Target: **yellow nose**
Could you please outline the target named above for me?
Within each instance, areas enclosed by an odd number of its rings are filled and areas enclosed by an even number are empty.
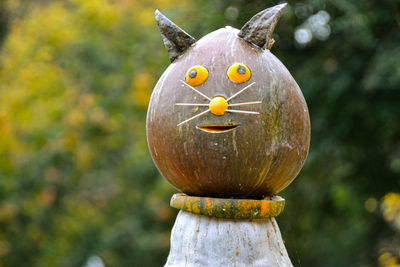
[[[209,108],[212,114],[213,113],[215,115],[224,115],[228,107],[228,103],[225,98],[224,98],[220,96],[217,96],[212,99],[211,100],[209,104]]]

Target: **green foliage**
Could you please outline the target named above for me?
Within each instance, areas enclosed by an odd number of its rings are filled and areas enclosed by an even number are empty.
[[[4,44],[1,56],[0,127],[1,180],[0,193],[0,255],[4,266],[81,266],[91,254],[99,255],[110,266],[130,266],[134,263],[142,266],[159,265],[166,256],[171,225],[175,213],[168,205],[173,189],[159,176],[150,159],[145,140],[145,110],[154,82],[165,62],[159,60],[164,54],[153,20],[152,10],[145,14],[134,7],[135,3],[112,3],[108,1],[72,1],[65,3],[55,1],[44,5],[31,4],[30,9],[20,20],[11,21],[10,32]],[[147,22],[138,20],[148,16]]]
[[[177,24],[197,38],[227,24],[239,28],[253,15],[263,8],[276,4],[272,1],[211,1],[203,0],[188,2],[170,0],[136,1],[89,0],[49,1],[9,1],[0,2],[1,41],[0,67],[0,266],[83,266],[90,256],[97,255],[109,266],[160,266],[165,262],[169,247],[169,233],[177,213],[168,206],[170,197],[175,191],[157,172],[148,153],[145,137],[145,114],[150,93],[155,83],[169,63],[152,12],[159,7]],[[312,125],[311,149],[304,169],[292,185],[279,194],[287,199],[287,208],[278,219],[292,261],[297,266],[392,266],[398,264],[400,242],[400,197],[395,192],[399,192],[400,158],[400,19],[398,1],[323,1],[307,0],[291,2],[274,35],[276,42],[272,50],[290,70],[302,89],[309,106]],[[329,14],[329,37],[323,34],[312,19],[322,9]],[[294,36],[300,28],[312,35],[307,42],[295,41]],[[382,213],[379,209],[379,201],[382,197]]]

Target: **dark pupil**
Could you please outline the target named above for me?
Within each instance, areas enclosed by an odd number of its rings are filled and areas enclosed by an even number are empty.
[[[244,66],[240,65],[237,67],[237,72],[240,74],[245,74],[246,72],[246,68]]]
[[[189,77],[191,78],[195,78],[197,75],[197,71],[195,70],[191,70],[189,73]]]

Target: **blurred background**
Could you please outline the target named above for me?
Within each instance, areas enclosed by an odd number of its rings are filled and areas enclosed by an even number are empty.
[[[163,266],[168,254],[170,233],[177,211],[169,207],[169,198],[177,191],[160,176],[149,155],[145,135],[145,116],[150,95],[157,80],[170,63],[154,19],[154,11],[157,7],[179,26],[198,39],[210,32],[227,25],[239,28],[256,13],[279,2],[254,0],[194,0],[190,1],[174,0],[78,0],[56,1],[1,0],[0,8],[0,266],[89,266]],[[291,1],[275,31],[273,52],[286,66],[298,82],[309,106],[312,125],[311,147],[307,161],[298,178],[279,195],[287,199],[286,209],[278,219],[288,252],[295,266],[400,266],[400,4],[398,0],[373,1],[369,0],[306,0]]]

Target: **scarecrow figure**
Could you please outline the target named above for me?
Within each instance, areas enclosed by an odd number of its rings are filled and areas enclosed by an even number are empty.
[[[285,200],[276,194],[289,185],[301,170],[307,155],[310,139],[310,124],[307,106],[299,87],[287,69],[270,51],[274,42],[271,36],[286,4],[281,4],[262,11],[249,20],[240,30],[228,27],[217,30],[197,41],[158,11],[155,14],[167,52],[172,63],[160,78],[152,94],[147,116],[147,135],[149,148],[154,161],[161,174],[182,193],[176,194],[171,198],[171,206],[180,209],[171,236],[171,248],[166,266],[292,266],[281,237],[275,218],[283,209]]]

